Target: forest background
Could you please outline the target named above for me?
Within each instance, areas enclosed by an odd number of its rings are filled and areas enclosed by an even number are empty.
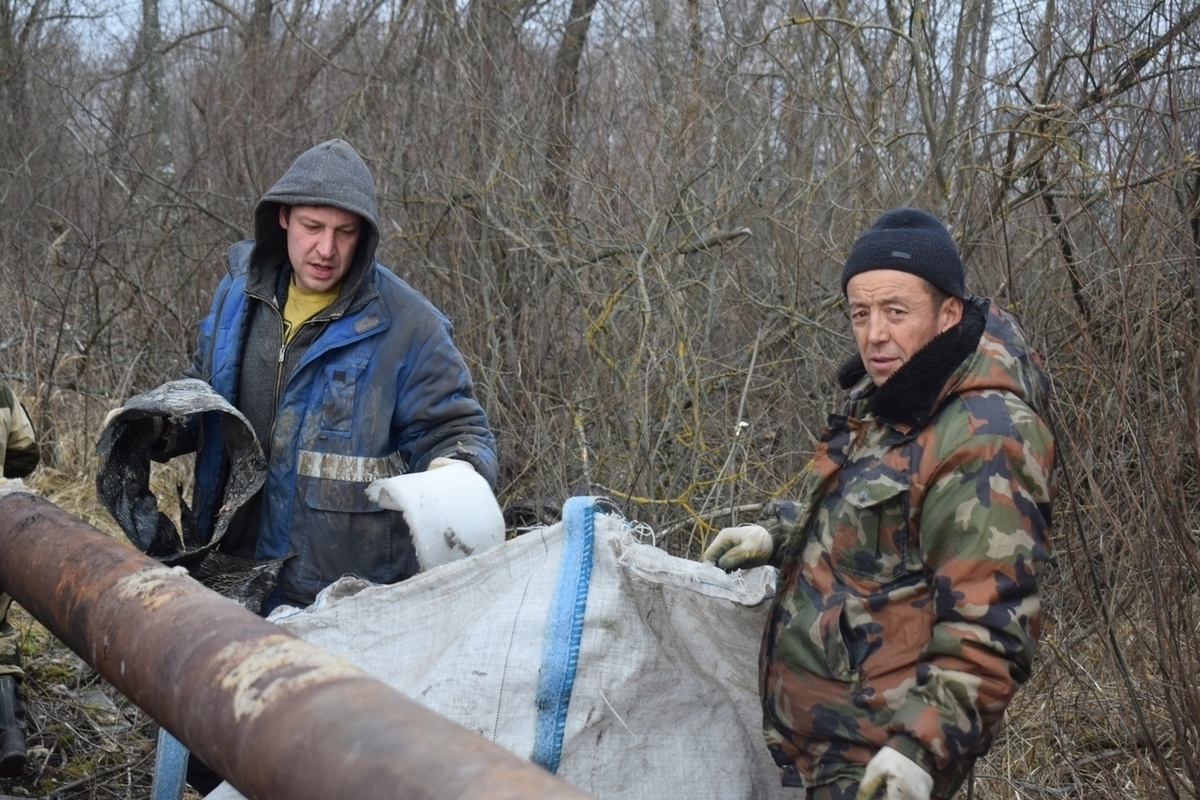
[[[716,527],[754,518],[762,501],[791,489],[837,396],[832,375],[853,348],[836,277],[847,248],[884,208],[920,205],[948,222],[966,262],[969,287],[1017,313],[1057,382],[1052,417],[1061,452],[1055,554],[1046,578],[1048,619],[1035,676],[1014,703],[1001,739],[976,771],[975,798],[1185,798],[1200,792],[1200,486],[1200,2],[1136,0],[223,0],[125,3],[96,0],[0,0],[0,368],[26,401],[46,446],[34,487],[82,518],[115,532],[94,498],[95,443],[106,410],[180,372],[232,241],[249,236],[252,205],[302,149],[336,135],[354,143],[376,175],[383,232],[378,257],[451,317],[500,445],[499,497],[514,525],[554,519],[567,495],[609,494],[675,553],[694,558]],[[83,700],[99,680],[27,622],[34,756],[29,774],[7,790],[65,798],[138,796],[150,763],[146,721],[117,698],[106,723]]]

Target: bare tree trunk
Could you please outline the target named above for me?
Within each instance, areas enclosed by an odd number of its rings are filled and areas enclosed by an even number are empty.
[[[949,189],[942,140],[939,130],[935,105],[933,80],[934,74],[933,54],[930,44],[929,32],[926,28],[927,10],[923,0],[913,0],[909,25],[913,73],[920,116],[928,149],[929,175],[938,203],[937,214],[945,218],[948,207]]]
[[[674,88],[676,84],[669,43],[674,39],[673,32],[674,27],[670,19],[670,5],[668,0],[650,0],[650,8],[653,27],[654,53],[654,66],[657,74],[659,95],[658,106],[668,112],[673,102]]]
[[[276,0],[254,0],[253,10],[248,22],[245,37],[247,48],[253,50],[263,50],[268,46],[271,40],[271,19]]]
[[[687,0],[687,9],[689,33],[688,42],[693,64],[693,77],[703,63],[704,48],[703,41],[703,31],[700,18],[699,0]]]
[[[163,183],[170,183],[175,173],[170,134],[169,97],[166,84],[162,50],[162,38],[158,0],[142,0],[142,19],[141,46],[144,59],[143,73],[147,88],[151,133],[151,146],[148,166],[148,171]]]
[[[17,0],[0,0],[0,89],[4,94],[3,100],[10,136],[17,135],[24,129],[28,115],[29,48],[36,39],[45,21],[49,0],[35,0],[23,9]]]
[[[565,219],[569,211],[570,199],[570,182],[567,172],[571,158],[572,140],[571,127],[575,109],[578,84],[578,73],[596,0],[573,0],[561,43],[555,57],[553,73],[552,107],[549,114],[547,140],[547,175],[543,187],[543,196],[549,209],[561,219]]]

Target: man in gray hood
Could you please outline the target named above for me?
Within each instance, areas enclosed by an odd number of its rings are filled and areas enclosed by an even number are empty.
[[[230,247],[227,273],[216,290],[208,315],[202,321],[192,364],[182,376],[204,381],[248,420],[265,454],[266,476],[261,490],[241,506],[234,499],[234,443],[226,439],[221,413],[206,411],[182,419],[158,416],[147,440],[156,461],[196,451],[195,486],[184,538],[210,542],[219,522],[225,527],[216,549],[231,556],[256,561],[284,560],[275,591],[263,604],[262,614],[281,604],[305,607],[331,582],[350,574],[381,584],[403,581],[419,570],[417,545],[448,537],[448,528],[410,530],[403,513],[375,503],[366,488],[376,480],[435,470],[407,485],[423,487],[417,500],[447,507],[459,522],[481,508],[491,514],[501,541],[504,527],[494,496],[497,467],[495,439],[476,397],[466,364],[453,342],[451,324],[430,302],[374,259],[379,233],[374,182],[365,162],[349,143],[336,138],[304,151],[255,207],[254,238]],[[188,766],[188,782],[205,794],[220,781],[194,758]]]
[[[195,355],[183,377],[203,379],[248,418],[262,446],[269,465],[263,490],[237,512],[219,548],[247,559],[286,558],[275,597],[268,604],[308,605],[321,589],[350,573],[377,583],[392,583],[409,577],[419,569],[410,533],[400,512],[384,509],[367,499],[366,488],[373,480],[464,461],[494,490],[497,466],[495,444],[463,358],[453,343],[451,324],[430,302],[374,259],[379,233],[374,185],[368,166],[350,144],[335,138],[302,153],[256,206],[254,238],[231,246],[227,274],[216,290],[209,314],[201,323]],[[194,517],[200,533],[211,532],[221,507],[229,463],[216,415],[207,415],[197,424],[173,427],[158,441],[156,459],[197,449]]]

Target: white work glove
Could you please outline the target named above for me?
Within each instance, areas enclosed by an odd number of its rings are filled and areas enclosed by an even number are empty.
[[[376,480],[366,490],[368,499],[384,508],[399,511],[403,514],[410,531],[422,571],[476,554],[501,544],[506,536],[503,515],[488,483],[467,461],[449,458],[435,458],[425,471]]]
[[[855,800],[874,800],[877,796],[885,800],[930,800],[933,783],[932,776],[916,763],[895,749],[885,746],[879,750],[867,765]]]
[[[714,564],[727,571],[738,569],[746,569],[767,564],[773,552],[774,544],[769,532],[761,525],[747,525],[722,529],[700,558],[703,562]]]

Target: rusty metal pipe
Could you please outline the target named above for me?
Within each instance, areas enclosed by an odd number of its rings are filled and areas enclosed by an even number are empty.
[[[296,637],[79,520],[48,501],[22,489],[0,486],[0,584],[30,613],[116,687],[249,798],[321,799],[334,798],[557,798],[572,800],[590,797],[539,768],[424,707],[342,659]]]

